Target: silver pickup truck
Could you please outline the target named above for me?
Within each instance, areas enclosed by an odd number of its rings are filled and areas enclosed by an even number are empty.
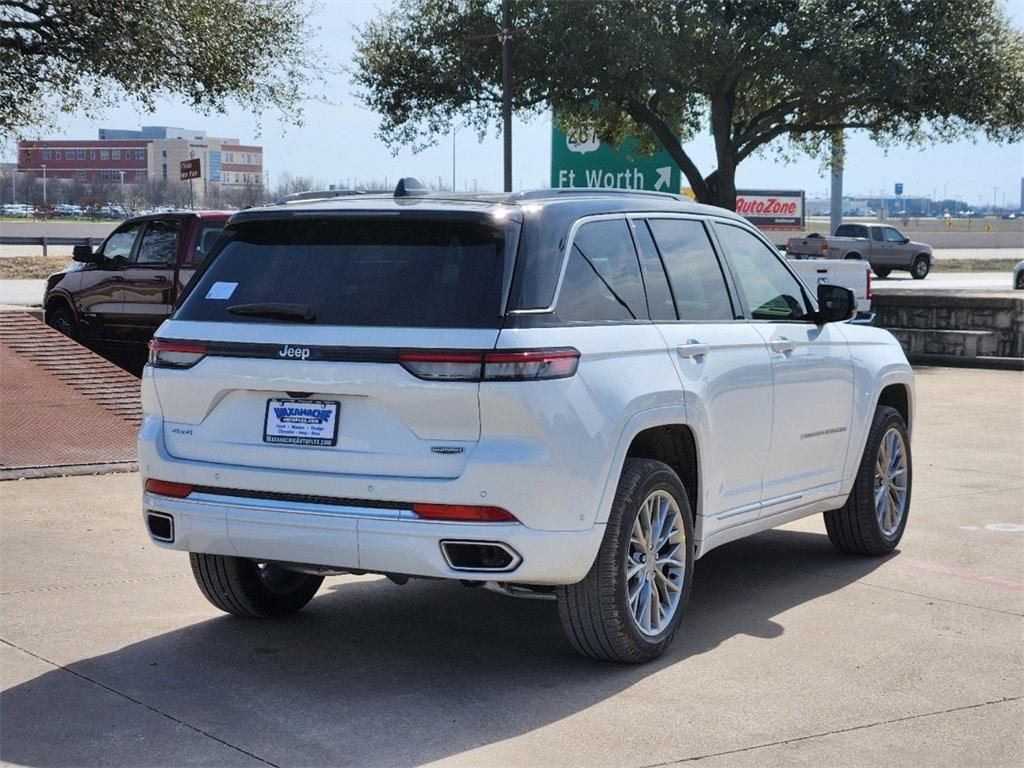
[[[881,278],[887,277],[892,270],[907,270],[916,279],[924,279],[929,272],[932,262],[932,248],[926,244],[914,242],[905,237],[895,227],[879,224],[856,224],[849,223],[839,225],[831,238],[814,235],[804,238],[789,238],[786,248],[787,257],[796,259],[813,258],[848,259],[862,259],[868,261],[875,274]]]

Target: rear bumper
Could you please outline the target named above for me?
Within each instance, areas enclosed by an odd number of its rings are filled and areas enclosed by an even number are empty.
[[[406,510],[299,503],[195,493],[183,500],[144,492],[143,517],[152,512],[173,519],[172,541],[151,537],[155,544],[170,549],[348,569],[440,578],[552,585],[577,583],[586,575],[601,543],[605,527],[599,524],[585,531],[538,531],[516,523],[460,523],[417,520]],[[452,569],[442,551],[441,541],[499,543],[522,558],[508,571]]]

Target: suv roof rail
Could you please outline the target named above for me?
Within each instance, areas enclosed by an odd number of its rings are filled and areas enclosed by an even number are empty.
[[[366,190],[340,189],[334,189],[332,190],[315,190],[292,193],[278,199],[275,204],[286,204],[292,202],[316,200],[367,194]]]
[[[617,188],[570,187],[572,188],[557,188],[530,190],[510,194],[506,199],[508,203],[550,198],[556,196],[587,195],[600,194],[642,196],[651,196],[683,201],[688,199],[681,195],[667,192],[660,192],[645,190],[636,190]]]

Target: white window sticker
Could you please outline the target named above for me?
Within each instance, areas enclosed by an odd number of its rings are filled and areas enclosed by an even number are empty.
[[[210,288],[205,298],[209,300],[225,300],[230,298],[239,283],[235,282],[215,282]]]

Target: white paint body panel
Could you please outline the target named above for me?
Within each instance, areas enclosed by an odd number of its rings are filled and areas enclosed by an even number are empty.
[[[695,500],[697,556],[723,543],[843,504],[850,490],[880,391],[891,383],[906,386],[913,419],[913,375],[898,344],[889,332],[860,325],[758,322],[597,324],[494,331],[307,326],[247,323],[189,323],[170,320],[157,331],[160,338],[269,344],[460,349],[576,347],[582,355],[573,377],[543,381],[465,383],[418,380],[396,363],[207,357],[188,370],[146,368],[142,382],[144,419],[139,436],[139,467],[144,477],[214,488],[372,502],[494,505],[512,512],[519,524],[426,522],[401,509],[246,498],[238,494],[198,492],[184,500],[144,493],[143,507],[175,516],[175,549],[345,568],[448,578],[491,580],[495,575],[451,570],[442,556],[439,541],[452,538],[503,542],[521,555],[522,563],[501,581],[540,584],[573,584],[587,573],[600,547],[619,476],[632,440],[645,428],[684,424],[695,437],[699,490]],[[341,403],[338,445],[330,448],[268,445],[261,441],[265,400],[297,393]],[[679,346],[708,345],[705,354],[681,356]],[[462,453],[433,453],[435,445],[462,449]],[[789,351],[772,348],[783,336],[793,344]]]

